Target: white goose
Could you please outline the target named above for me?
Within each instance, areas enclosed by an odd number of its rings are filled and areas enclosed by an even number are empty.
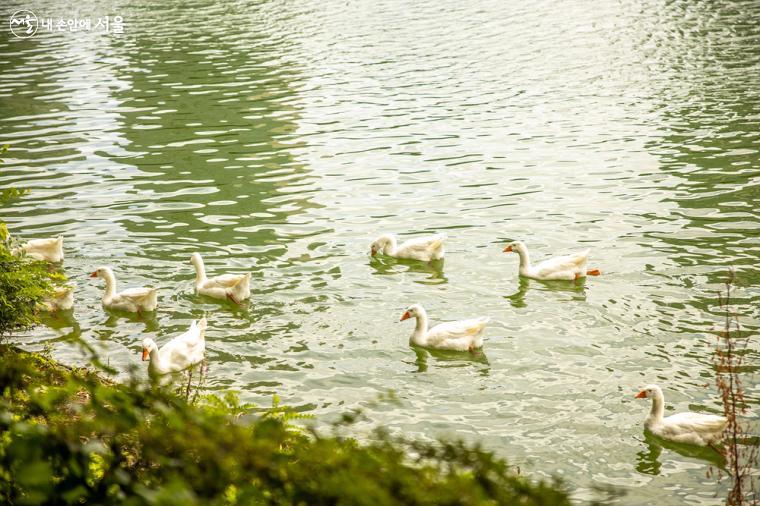
[[[240,305],[241,301],[250,298],[250,282],[251,276],[250,272],[245,274],[229,274],[221,275],[210,278],[206,277],[205,266],[202,258],[199,253],[193,253],[191,257],[191,262],[194,266],[196,271],[196,278],[195,283],[196,293],[205,295],[219,299],[228,299]]]
[[[597,276],[602,273],[597,269],[588,270],[587,265],[589,250],[569,255],[554,257],[543,261],[535,265],[532,265],[529,253],[525,244],[520,241],[515,241],[506,247],[502,252],[517,252],[520,258],[519,273],[521,276],[538,280],[575,280],[588,275]]]
[[[159,376],[182,371],[191,367],[203,361],[205,353],[205,333],[207,326],[207,321],[205,317],[198,322],[194,321],[186,332],[172,339],[159,349],[153,338],[145,338],[143,342],[142,361],[150,360],[148,368],[150,376]]]
[[[652,398],[652,408],[644,423],[646,429],[659,437],[680,443],[685,443],[703,446],[711,445],[720,441],[728,422],[726,418],[722,416],[688,412],[680,413],[663,418],[664,410],[664,398],[661,388],[654,384],[647,386],[637,394],[635,398]]]
[[[425,309],[419,304],[413,304],[405,311],[400,320],[403,321],[412,317],[416,317],[416,324],[415,329],[410,338],[412,344],[424,347],[462,351],[470,351],[482,347],[483,343],[482,335],[490,318],[486,317],[442,323],[428,330],[428,318]]]
[[[18,248],[13,249],[14,254],[23,251],[32,259],[54,263],[62,262],[64,258],[63,245],[63,239],[61,235],[56,238],[38,239],[31,240],[23,244]]]
[[[74,287],[70,285],[55,286],[51,295],[42,302],[42,309],[49,312],[63,311],[71,309],[73,306],[73,295]]]
[[[113,272],[110,267],[101,267],[90,274],[90,277],[99,277],[105,280],[106,286],[102,301],[104,307],[111,309],[133,312],[152,311],[156,309],[157,303],[157,292],[155,288],[132,288],[116,293],[116,280]]]
[[[444,258],[444,250],[443,243],[446,238],[444,234],[426,236],[408,240],[404,242],[399,246],[396,238],[393,234],[383,234],[371,244],[371,255],[375,256],[379,253],[389,256],[402,259],[409,259],[425,261],[438,260]]]

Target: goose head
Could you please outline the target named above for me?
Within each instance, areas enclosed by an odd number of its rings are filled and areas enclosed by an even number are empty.
[[[419,315],[421,315],[425,312],[421,305],[417,304],[413,304],[407,308],[400,319],[400,322],[414,317],[415,319]]]
[[[389,234],[384,234],[375,240],[371,245],[371,256],[375,256],[379,252],[383,252],[388,246],[392,245],[394,241],[392,236]]]
[[[503,252],[507,253],[514,252],[520,254],[524,254],[527,250],[526,245],[521,241],[514,241],[506,246]]]
[[[655,399],[664,397],[661,389],[658,385],[654,384],[650,384],[645,387],[636,394],[634,398],[651,398]]]
[[[111,269],[108,267],[103,266],[98,268],[94,271],[90,273],[89,277],[94,278],[106,278]]]
[[[90,273],[89,277],[94,278],[103,278],[106,282],[106,286],[111,288],[115,287],[115,276],[112,269],[107,266],[101,266],[96,270]]]
[[[152,338],[145,338],[143,341],[142,357],[142,361],[146,361],[149,360],[150,354],[154,349],[157,349],[157,346],[155,342]]]

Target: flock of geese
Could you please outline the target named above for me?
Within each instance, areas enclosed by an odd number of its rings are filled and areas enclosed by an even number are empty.
[[[720,442],[728,420],[723,416],[686,412],[664,417],[664,398],[661,388],[653,384],[645,387],[634,397],[652,399],[651,410],[645,421],[645,427],[655,435],[676,442],[705,446]],[[401,321],[415,318],[416,324],[409,342],[422,347],[463,351],[472,351],[483,346],[483,334],[490,318],[485,317],[442,323],[429,328],[427,313],[421,304],[411,304],[401,316]],[[149,373],[153,376],[161,376],[185,370],[203,361],[205,353],[205,334],[207,323],[205,316],[199,322],[193,321],[189,329],[160,347],[149,337],[143,341],[142,361],[149,360]],[[523,242],[517,241],[506,246],[503,252],[519,254],[519,276],[543,281],[574,280],[590,275],[599,276],[600,270],[587,268],[589,250],[569,255],[553,257],[536,264],[532,263],[527,247]],[[394,235],[384,234],[371,244],[370,254],[427,262],[443,259],[446,236],[442,234],[411,239],[399,245]],[[199,253],[192,253],[191,260],[196,272],[195,283],[196,293],[240,304],[250,297],[250,274],[229,274],[207,277],[203,260]],[[90,277],[103,279],[106,287],[101,301],[105,308],[138,313],[153,311],[157,308],[157,289],[143,287],[117,291],[115,275],[110,267],[104,266],[92,272]],[[51,239],[38,239],[29,241],[13,251],[41,261],[60,263],[64,257],[62,236]],[[44,302],[43,309],[50,311],[67,310],[73,308],[73,286],[66,285],[57,288],[52,296]]]

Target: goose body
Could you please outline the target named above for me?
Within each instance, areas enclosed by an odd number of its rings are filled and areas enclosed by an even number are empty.
[[[725,417],[716,415],[688,412],[679,413],[664,418],[664,396],[659,386],[653,384],[647,386],[637,394],[635,398],[652,398],[652,408],[644,423],[645,428],[657,436],[674,442],[705,446],[720,442],[728,422]]]
[[[151,376],[159,376],[182,371],[191,367],[203,361],[205,354],[205,333],[207,326],[207,321],[205,317],[198,322],[194,321],[186,332],[172,339],[159,349],[154,340],[150,338],[143,339],[142,361],[149,360],[148,371]]]
[[[52,294],[42,302],[42,307],[45,311],[52,312],[70,310],[73,306],[73,295],[74,287],[70,285],[62,285],[54,288]]]
[[[401,317],[401,321],[414,317],[416,321],[415,329],[410,338],[410,343],[423,347],[461,351],[470,351],[482,347],[483,343],[482,335],[490,318],[486,317],[442,323],[428,329],[428,318],[425,310],[420,304],[412,304]]]
[[[444,258],[444,249],[443,244],[446,238],[444,234],[431,235],[408,240],[404,242],[399,246],[396,237],[391,234],[384,234],[374,241],[371,246],[371,255],[374,256],[379,253],[396,258],[417,260],[424,261],[438,260]]]
[[[201,256],[199,253],[193,253],[191,257],[191,262],[194,266],[196,271],[196,276],[195,285],[196,293],[205,295],[219,299],[229,299],[238,304],[242,301],[250,298],[250,283],[251,273],[239,274],[226,274],[208,278],[205,271],[205,265]]]
[[[64,258],[63,245],[63,239],[61,235],[56,238],[34,239],[22,244],[20,248],[16,248],[13,252],[18,252],[22,250],[32,259],[54,263],[62,262]]]
[[[109,309],[133,312],[152,311],[156,309],[157,305],[157,290],[154,288],[132,288],[116,293],[116,282],[114,274],[110,267],[101,267],[90,274],[90,277],[99,277],[105,280],[106,285],[102,301],[103,306]]]
[[[589,270],[587,267],[589,250],[584,251],[573,254],[554,257],[533,265],[526,245],[519,240],[508,245],[503,252],[513,252],[518,253],[520,259],[519,272],[520,276],[538,280],[573,280],[590,275],[601,275],[600,271],[596,269]]]

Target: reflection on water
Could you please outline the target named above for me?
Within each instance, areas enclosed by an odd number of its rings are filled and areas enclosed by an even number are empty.
[[[207,389],[238,389],[246,402],[268,403],[272,394],[326,421],[363,405],[371,424],[419,437],[451,436],[477,440],[536,476],[563,475],[580,500],[596,497],[593,487],[611,485],[625,491],[621,504],[718,504],[715,482],[704,478],[709,459],[640,443],[642,409],[629,401],[632,391],[655,380],[666,388],[670,405],[679,412],[697,404],[715,412],[719,399],[712,390],[712,345],[722,317],[715,299],[726,265],[735,264],[743,286],[734,297],[746,338],[756,336],[760,320],[756,201],[760,96],[756,89],[760,28],[750,2],[583,2],[506,4],[494,0],[419,2],[238,2],[234,10],[224,3],[199,0],[190,5],[134,1],[118,7],[128,26],[123,36],[56,31],[21,40],[0,28],[0,142],[12,145],[0,175],[0,186],[25,186],[33,192],[0,210],[13,233],[23,238],[64,235],[67,275],[78,281],[74,314],[53,316],[23,340],[28,347],[53,342],[56,356],[74,364],[87,360],[66,338],[81,337],[117,369],[144,368],[137,353],[144,337],[164,343],[202,315],[209,317]],[[483,356],[429,352],[408,346],[409,328],[396,324],[403,307],[419,301],[440,321],[490,315]],[[520,237],[541,257],[587,247],[603,276],[576,283],[545,283],[518,278],[515,259],[500,253],[508,239]],[[121,286],[157,286],[159,311],[144,318],[106,313],[101,306],[102,287],[83,278],[101,263],[116,267]],[[368,257],[368,246],[381,229],[409,236],[444,231],[448,234],[445,266]],[[209,272],[252,272],[252,298],[243,307],[194,295],[192,251],[203,253]],[[43,1],[12,5],[52,18],[69,16],[65,4]],[[756,385],[758,348],[750,339],[745,385]],[[382,408],[366,403],[392,389],[399,402]],[[749,417],[757,416],[757,394],[752,391]]]
[[[640,473],[654,475],[660,475],[664,459],[671,456],[666,452],[663,456],[663,449],[674,452],[687,459],[698,459],[707,463],[717,469],[725,472],[726,461],[724,457],[715,450],[709,447],[697,447],[692,445],[680,444],[668,441],[657,437],[645,430],[644,435],[644,446],[646,447],[637,453],[637,458],[638,462],[636,468]]]
[[[120,320],[124,319],[130,322],[143,324],[145,333],[158,331],[159,325],[155,311],[151,312],[147,312],[135,313],[111,309],[103,308],[105,313],[107,314],[107,318],[103,324],[106,327],[114,329],[118,329],[120,325]],[[107,338],[109,334],[101,334],[101,338]]]
[[[435,284],[446,283],[447,279],[444,273],[444,267],[445,259],[424,262],[412,260],[391,258],[392,257],[381,256],[383,257],[370,257],[370,265],[373,269],[375,275],[391,275],[405,273],[414,273],[427,274],[428,276],[424,278],[415,278],[414,281],[421,284]]]
[[[517,281],[518,283],[518,289],[515,293],[503,297],[510,301],[511,305],[516,308],[527,307],[526,296],[530,289],[539,290],[547,292],[555,292],[559,294],[565,294],[570,298],[565,300],[586,301],[586,278],[581,278],[574,281],[542,281],[519,277]],[[561,297],[558,301],[562,301]]]
[[[445,368],[456,368],[465,367],[469,365],[481,365],[476,369],[481,376],[488,376],[489,368],[489,363],[485,352],[481,349],[470,352],[465,352],[446,350],[436,350],[423,348],[410,344],[411,349],[414,351],[415,357],[414,363],[417,368],[415,372],[421,373],[428,372],[428,360],[434,361],[436,367]]]
[[[54,340],[59,340],[63,341],[70,340],[74,340],[81,336],[81,329],[79,324],[75,317],[74,310],[71,310],[41,313],[40,318],[41,323],[51,329],[58,331],[58,337]]]

